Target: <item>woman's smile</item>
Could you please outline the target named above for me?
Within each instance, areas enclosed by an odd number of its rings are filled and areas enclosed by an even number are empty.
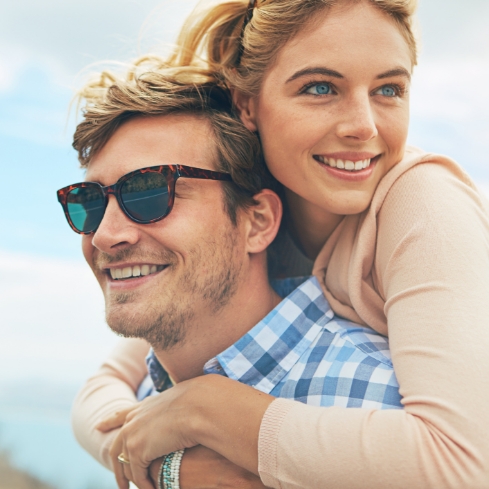
[[[318,162],[321,167],[333,177],[350,182],[361,182],[368,179],[372,174],[378,161],[381,157],[381,155],[371,157],[355,156],[351,155],[347,156],[340,155],[335,157],[319,155],[314,155],[314,160]]]

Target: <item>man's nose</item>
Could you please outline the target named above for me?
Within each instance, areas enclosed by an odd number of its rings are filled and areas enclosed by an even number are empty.
[[[92,244],[98,249],[107,253],[112,252],[119,248],[129,245],[133,245],[137,243],[140,237],[139,225],[128,218],[121,209],[114,195],[109,195],[108,200],[108,204],[101,222],[97,230],[92,237]]]
[[[341,138],[346,138],[363,142],[369,141],[377,136],[378,132],[369,94],[364,92],[351,95],[341,107],[341,119],[337,126],[337,136]]]

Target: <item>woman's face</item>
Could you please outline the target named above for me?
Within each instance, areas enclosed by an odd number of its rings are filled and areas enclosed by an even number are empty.
[[[408,45],[392,20],[366,2],[326,11],[282,48],[276,61],[266,74],[259,95],[249,101],[248,111],[244,111],[243,119],[249,128],[259,131],[267,163],[273,175],[291,191],[292,195],[330,213],[342,215],[359,213],[366,209],[381,178],[402,158],[408,131],[409,113],[409,89],[412,64]]]

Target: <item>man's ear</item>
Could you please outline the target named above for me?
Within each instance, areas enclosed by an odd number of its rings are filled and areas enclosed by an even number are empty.
[[[283,209],[280,197],[274,192],[268,189],[264,189],[253,197],[258,204],[251,206],[245,210],[247,222],[247,236],[246,243],[247,247],[246,251],[249,253],[260,253],[267,249],[277,235],[282,217]]]
[[[232,93],[233,101],[241,120],[247,129],[252,132],[256,132],[258,130],[256,122],[256,98],[233,89]]]

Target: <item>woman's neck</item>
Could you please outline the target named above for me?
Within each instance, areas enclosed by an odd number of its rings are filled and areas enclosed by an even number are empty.
[[[285,189],[286,213],[284,217],[286,221],[287,230],[296,244],[309,259],[314,260],[317,256],[327,240],[344,216],[330,213],[301,197],[289,189]]]

